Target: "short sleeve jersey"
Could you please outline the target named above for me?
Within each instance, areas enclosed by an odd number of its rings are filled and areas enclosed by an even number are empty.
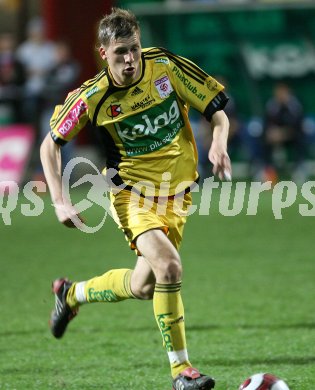
[[[122,184],[142,192],[144,187],[156,196],[164,196],[161,182],[167,181],[167,195],[174,195],[191,186],[198,179],[197,166],[198,161],[196,145],[188,117],[189,106],[193,107],[210,121],[214,112],[223,109],[228,99],[223,91],[224,87],[191,61],[160,48],[148,48],[142,50],[141,65],[141,75],[135,83],[127,86],[119,86],[115,84],[108,68],[104,69],[94,78],[86,82],[79,88],[69,94],[63,105],[57,106],[51,119],[51,134],[54,141],[62,145],[71,140],[90,122],[103,133],[107,157],[105,170],[113,167],[117,172],[113,180],[116,185]]]

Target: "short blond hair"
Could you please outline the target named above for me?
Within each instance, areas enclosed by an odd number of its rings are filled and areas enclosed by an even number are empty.
[[[98,36],[99,46],[103,46],[107,47],[111,41],[132,36],[136,32],[140,33],[140,27],[135,15],[131,11],[118,8],[112,8],[110,14],[104,16],[101,20],[99,24],[98,32]]]

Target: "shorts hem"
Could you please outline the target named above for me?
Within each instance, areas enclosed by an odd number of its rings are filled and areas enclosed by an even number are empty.
[[[137,235],[131,242],[130,240],[130,248],[136,252],[138,256],[141,256],[141,252],[138,249],[135,242],[136,242],[137,238],[141,235],[151,230],[162,230],[167,236],[169,229],[166,225],[162,225],[160,226],[152,227],[144,230],[144,231],[138,234]]]

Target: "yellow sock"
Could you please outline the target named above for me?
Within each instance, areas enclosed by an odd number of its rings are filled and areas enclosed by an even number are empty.
[[[171,367],[171,373],[174,378],[181,372],[192,365],[191,364],[188,359],[188,357],[185,334],[184,315],[184,308],[180,292],[181,282],[171,284],[164,284],[156,283],[153,299],[154,314],[162,336],[163,344],[167,351]]]
[[[84,282],[73,283],[68,292],[66,300],[68,305],[72,308],[76,307],[80,304],[86,302],[92,303],[93,302],[118,302],[126,299],[137,298],[132,294],[130,283],[132,271],[131,269],[114,269],[116,270],[111,270],[100,276],[96,277]]]

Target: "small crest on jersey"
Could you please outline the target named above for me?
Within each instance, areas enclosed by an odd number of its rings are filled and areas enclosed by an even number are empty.
[[[99,90],[98,86],[94,86],[93,88],[89,90],[86,94],[86,96],[88,99],[97,92],[99,91]]]
[[[217,90],[218,86],[218,82],[215,79],[211,78],[210,79],[206,81],[207,88],[211,91],[213,91]]]
[[[161,98],[165,98],[169,96],[173,90],[172,86],[168,77],[166,76],[165,76],[160,79],[154,81],[155,86]]]
[[[131,96],[135,96],[140,94],[143,93],[143,90],[137,86],[136,86],[134,90],[131,92]]]
[[[107,115],[111,117],[112,119],[117,117],[119,115],[123,113],[120,104],[111,104],[107,109],[106,111]]]
[[[167,58],[158,58],[153,62],[158,63],[169,64],[169,59]]]

